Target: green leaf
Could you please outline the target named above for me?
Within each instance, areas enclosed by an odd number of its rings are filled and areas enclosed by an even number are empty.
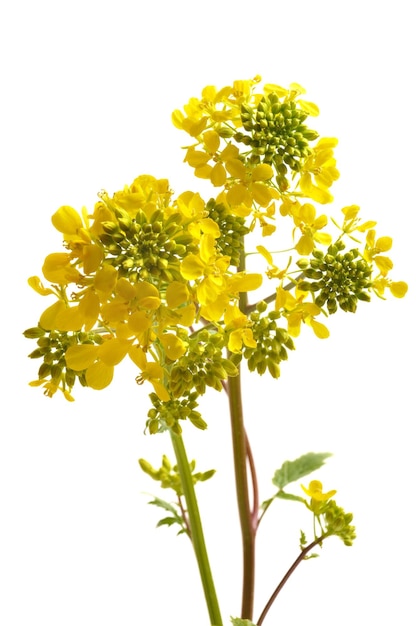
[[[247,619],[235,618],[231,618],[231,623],[232,621],[233,626],[256,626],[253,622]]]
[[[171,513],[175,516],[177,516],[177,510],[174,505],[159,498],[155,496],[153,496],[153,500],[149,502],[149,504],[157,506]]]
[[[153,495],[153,500],[148,503],[155,506],[156,506],[170,513],[171,515],[163,518],[157,523],[156,527],[167,526],[171,526],[177,524],[181,527],[177,534],[188,533],[184,520],[181,514],[178,514],[177,509],[177,505],[172,504],[161,499]]]
[[[179,521],[176,518],[172,517],[166,517],[162,519],[157,523],[157,527],[160,527],[164,525],[170,526]]]
[[[272,480],[273,484],[277,486],[281,490],[290,483],[296,481],[301,478],[322,467],[326,459],[331,456],[331,453],[312,453],[312,452],[304,455],[293,461],[286,461],[279,470],[276,471]]]
[[[305,499],[299,496],[293,495],[295,494],[290,494],[283,491],[278,491],[275,497],[282,499],[296,501],[303,503],[305,502]]]

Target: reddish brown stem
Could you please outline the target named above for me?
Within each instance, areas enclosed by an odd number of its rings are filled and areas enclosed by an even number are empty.
[[[297,558],[286,573],[278,585],[265,606],[262,613],[257,621],[257,626],[261,626],[267,614],[281,590],[290,577],[298,566],[304,559],[308,552],[316,546],[320,544],[328,535],[324,534],[312,542],[307,546],[303,549]]]

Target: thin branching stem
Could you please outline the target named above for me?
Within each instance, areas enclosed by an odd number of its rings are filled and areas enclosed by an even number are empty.
[[[267,614],[283,587],[300,563],[304,560],[306,556],[315,546],[320,544],[327,535],[323,535],[316,539],[303,549],[300,553],[296,560],[295,560],[282,579],[266,604],[259,618],[256,622],[257,626],[262,626],[264,620]]]

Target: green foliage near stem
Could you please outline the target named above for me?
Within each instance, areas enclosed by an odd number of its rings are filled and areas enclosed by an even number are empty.
[[[292,461],[286,461],[282,464],[281,468],[275,471],[272,481],[280,490],[269,499],[263,502],[261,506],[264,514],[271,504],[276,498],[304,503],[306,499],[294,494],[288,493],[283,489],[290,483],[294,482],[320,468],[324,463],[327,458],[331,456],[331,453],[314,453],[310,452]]]
[[[293,461],[288,461],[284,462],[280,469],[276,471],[272,480],[273,484],[277,486],[281,490],[283,490],[285,486],[305,476],[322,467],[326,459],[331,456],[331,453],[314,453],[310,452],[300,457]]]
[[[235,618],[231,618],[231,622],[233,625],[234,626],[256,626],[253,622],[247,619]]]
[[[170,515],[161,519],[157,524],[156,527],[179,525],[180,529],[177,534],[179,535],[184,533],[189,534],[188,530],[178,504],[170,503],[159,498],[153,495],[153,500],[149,501],[149,504],[154,505],[161,508],[170,513]]]

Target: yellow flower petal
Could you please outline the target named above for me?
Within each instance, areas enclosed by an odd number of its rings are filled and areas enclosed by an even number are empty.
[[[238,159],[231,159],[225,163],[226,169],[231,176],[238,179],[244,179],[246,175],[246,169],[242,161]]]
[[[181,273],[183,277],[187,280],[193,280],[203,275],[205,266],[203,262],[198,255],[190,254],[182,261],[180,268]]]
[[[207,164],[211,157],[210,155],[205,152],[196,150],[193,148],[189,148],[186,155],[185,160],[190,166],[195,168],[199,168]]]
[[[89,244],[84,247],[82,259],[83,259],[83,266],[85,274],[90,274],[96,271],[100,265],[103,259],[104,255],[102,249],[98,246],[94,244]]]
[[[188,289],[185,284],[178,281],[174,281],[168,285],[166,292],[166,302],[169,307],[175,308],[188,301],[189,297],[189,293]]]
[[[107,365],[101,361],[97,361],[99,362],[94,363],[87,369],[86,374],[86,381],[88,386],[96,390],[100,390],[108,386],[112,381],[114,373],[114,367]]]
[[[386,276],[388,273],[393,267],[393,263],[390,258],[384,256],[378,255],[373,259],[377,266],[383,276]]]
[[[187,348],[185,343],[179,338],[175,335],[171,333],[167,333],[160,336],[160,341],[163,346],[165,350],[166,356],[172,361],[176,360],[185,354]]]
[[[216,153],[220,145],[220,138],[217,132],[213,130],[208,130],[210,131],[206,131],[203,135],[203,139],[206,147],[210,153]]]
[[[134,345],[128,349],[128,354],[132,361],[136,364],[139,369],[144,370],[146,366],[147,362],[146,356],[144,352],[140,346]]]
[[[90,344],[83,344],[71,346],[66,350],[65,359],[67,367],[76,371],[81,371],[86,369],[92,365],[97,358],[97,354],[98,346]]]
[[[295,248],[300,255],[304,256],[308,256],[314,249],[314,243],[312,237],[308,235],[302,235],[297,243],[296,242]]]
[[[70,265],[71,259],[71,255],[67,253],[52,253],[46,257],[42,269],[44,277],[50,282],[56,284],[65,285],[74,282],[78,282],[81,276],[77,269]]]
[[[257,289],[261,286],[263,277],[262,278],[262,274],[254,273],[250,273],[240,272],[235,274],[229,278],[229,285],[230,289],[234,292],[243,292],[252,291]]]
[[[43,329],[48,330],[52,330],[56,329],[56,318],[59,313],[63,311],[66,307],[64,303],[60,300],[59,300],[45,310],[40,317],[39,324]]]
[[[70,307],[66,307],[59,311],[55,319],[55,328],[65,332],[70,331],[79,331],[83,327],[85,319],[82,314],[78,306],[74,306]]]
[[[301,487],[302,489],[308,496],[317,501],[323,502],[330,499],[336,494],[336,490],[332,490],[326,493],[322,493],[322,483],[317,480],[312,480],[309,484],[309,488],[305,488],[302,484]]]
[[[226,195],[227,201],[231,206],[238,205],[245,205],[250,208],[252,201],[251,196],[247,189],[245,185],[241,184],[234,184],[229,190]]]
[[[268,180],[272,178],[274,173],[273,169],[270,165],[266,164],[260,164],[255,167],[252,173],[252,182],[259,181],[264,181]]]
[[[257,251],[265,258],[269,265],[274,265],[272,256],[268,250],[263,246],[260,245],[256,247]]]
[[[45,288],[40,280],[38,276],[33,276],[28,279],[28,282],[29,286],[41,295],[47,295],[55,293],[50,289],[48,288]]]
[[[216,187],[220,187],[224,185],[226,181],[227,176],[226,171],[222,163],[217,162],[211,171],[210,176],[211,183]]]
[[[100,360],[107,365],[111,365],[112,366],[116,365],[122,361],[126,355],[128,351],[130,346],[130,342],[121,340],[114,338],[106,341],[98,346],[97,354]]]
[[[407,292],[408,288],[408,286],[406,282],[402,281],[397,281],[399,282],[392,282],[389,286],[389,288],[391,292],[394,297],[401,298],[405,296]]]
[[[314,116],[318,116],[319,114],[319,107],[315,104],[311,102],[302,100],[297,100],[297,102],[300,107],[303,111],[309,115]]]
[[[330,333],[327,327],[323,324],[313,319],[312,318],[309,322],[309,323],[313,330],[316,336],[321,339],[328,338],[330,334]]]
[[[200,167],[197,167],[194,172],[195,176],[204,179],[210,179],[213,167],[207,164]]]
[[[252,195],[255,202],[256,202],[261,206],[265,208],[269,205],[273,197],[271,189],[261,182],[254,182],[251,187]]]
[[[83,226],[81,217],[76,210],[69,206],[61,206],[52,216],[51,220],[54,227],[60,232],[65,234],[72,235],[76,234],[79,229]]]
[[[117,280],[117,270],[110,265],[104,265],[96,274],[94,278],[94,285],[96,289],[105,293],[111,292],[115,287]]]
[[[391,237],[385,236],[377,239],[376,244],[376,249],[377,247],[380,252],[385,252],[391,249],[393,241]]]

